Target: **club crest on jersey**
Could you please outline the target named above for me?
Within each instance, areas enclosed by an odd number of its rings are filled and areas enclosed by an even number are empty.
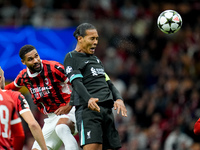
[[[68,75],[71,71],[72,73],[72,69],[73,70],[71,66],[67,66],[65,72],[66,70],[66,72]]]
[[[44,81],[47,86],[49,83],[49,82],[48,78],[45,78]]]

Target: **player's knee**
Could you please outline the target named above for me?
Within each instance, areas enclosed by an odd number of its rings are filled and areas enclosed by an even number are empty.
[[[70,129],[72,134],[74,134],[75,130],[75,123],[70,120],[71,119],[65,118],[60,118],[58,122],[57,121],[57,125],[62,124],[66,124]]]
[[[57,125],[62,124],[66,124],[66,125],[70,124],[70,120],[67,118],[60,118],[57,123]]]

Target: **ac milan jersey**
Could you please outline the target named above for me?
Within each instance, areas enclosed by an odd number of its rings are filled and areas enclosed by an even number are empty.
[[[29,111],[30,111],[30,109],[29,105],[26,100],[24,96],[19,92],[17,91],[7,90],[3,90],[4,92],[10,96],[11,96],[11,97],[14,101],[15,106],[18,113],[21,114],[24,112]]]
[[[19,87],[24,86],[26,86],[31,94],[34,101],[40,111],[45,114],[53,112],[61,106],[65,105],[70,101],[70,97],[71,91],[68,85],[67,84],[68,80],[65,74],[64,70],[64,66],[59,63],[55,61],[52,61],[42,60],[41,67],[42,65],[42,71],[38,72],[32,74],[28,68],[24,69],[19,73],[14,82],[15,86]]]
[[[3,91],[0,88],[0,130],[0,150],[6,149],[7,150],[12,150],[12,145],[13,147],[11,140],[11,126],[17,124],[21,122],[21,119],[19,118],[15,108],[15,105],[11,97]]]

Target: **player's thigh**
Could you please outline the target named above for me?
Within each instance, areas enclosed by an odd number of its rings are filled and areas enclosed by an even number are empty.
[[[115,125],[114,118],[112,111],[112,109],[106,108],[104,108],[105,113],[106,115],[104,116],[103,131],[104,135],[103,133],[103,150],[112,149],[117,149],[121,147],[121,143],[119,135],[117,130],[116,129]],[[101,109],[103,109],[102,107]]]
[[[71,111],[67,114],[65,114],[58,116],[59,118],[59,122],[58,120],[57,125],[61,124],[65,124],[68,125],[71,130],[72,134],[76,134],[77,132],[76,122],[75,115],[75,107],[72,107]]]
[[[95,111],[93,111],[86,107],[82,108],[81,108],[82,106],[77,109],[79,110],[76,110],[76,116],[77,126],[79,134],[80,142],[80,146],[82,147],[88,144],[97,143],[101,144],[103,142],[102,137],[103,134],[101,125],[102,119],[102,115],[100,111],[100,113]]]

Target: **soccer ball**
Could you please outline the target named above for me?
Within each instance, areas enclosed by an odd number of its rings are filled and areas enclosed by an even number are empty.
[[[176,32],[181,28],[182,24],[182,19],[179,13],[173,10],[166,10],[162,12],[159,16],[157,20],[157,24],[159,29],[163,32],[167,34],[171,34]]]

